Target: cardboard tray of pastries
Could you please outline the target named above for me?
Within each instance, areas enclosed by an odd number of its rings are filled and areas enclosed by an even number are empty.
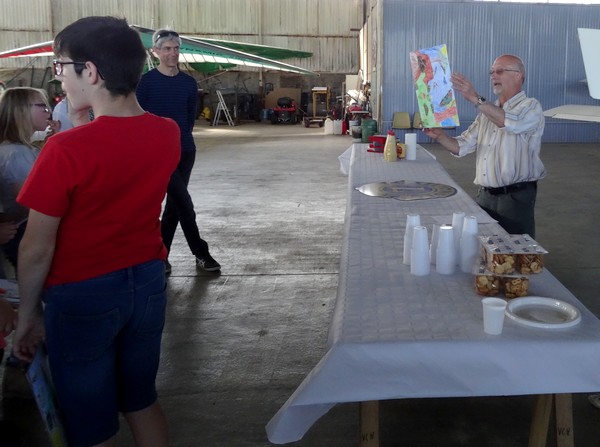
[[[499,235],[485,235],[479,236],[486,267],[491,273],[499,275],[527,275],[540,273],[544,266],[543,255],[549,252],[527,234],[518,234],[505,236]]]
[[[496,274],[488,270],[484,261],[478,265],[473,269],[475,287],[475,291],[478,295],[490,297],[503,296],[509,299],[527,296],[529,293],[529,280],[527,276],[515,274],[511,275],[506,275]]]

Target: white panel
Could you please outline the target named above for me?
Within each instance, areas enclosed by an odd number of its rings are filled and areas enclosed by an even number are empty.
[[[585,70],[590,96],[595,99],[600,99],[600,29],[591,29],[579,28],[578,31]]]
[[[358,75],[346,75],[346,86],[347,90],[358,90],[360,87],[360,79]]]
[[[600,122],[600,106],[586,105],[566,105],[544,111],[544,115],[550,117],[557,119],[561,119],[581,121]]]

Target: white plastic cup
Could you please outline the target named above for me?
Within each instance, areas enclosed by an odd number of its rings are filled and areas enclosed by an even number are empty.
[[[469,234],[478,234],[478,221],[476,216],[465,216],[463,220],[463,233],[466,232]]]
[[[403,263],[406,265],[410,265],[412,244],[413,234],[413,228],[420,225],[420,214],[407,214],[407,221],[405,229],[404,241],[403,254]]]
[[[466,273],[471,273],[478,256],[480,243],[479,244],[477,218],[474,216],[465,216],[460,243],[460,261],[459,261],[461,270]]]
[[[456,266],[456,254],[454,242],[453,226],[443,225],[439,227],[438,244],[436,252],[436,271],[441,274],[451,275],[455,272]]]
[[[420,220],[420,215],[418,214],[408,214],[407,217],[407,221],[406,228],[405,232],[409,232],[409,228],[411,228],[411,230],[414,226],[418,226],[421,225]]]
[[[460,248],[460,257],[459,262],[461,271],[465,273],[471,273],[476,262],[478,258],[479,248],[479,241],[476,235],[465,234],[461,237]]]
[[[417,134],[415,133],[406,133],[405,136],[406,159],[407,160],[416,160],[416,150]]]
[[[413,241],[411,252],[411,256],[410,271],[412,275],[419,276],[424,276],[429,275],[430,271],[429,245],[428,242],[428,229],[424,226],[415,226],[413,230]]]
[[[507,301],[499,298],[488,297],[482,299],[483,311],[483,320],[484,332],[491,335],[498,335],[502,333],[506,307],[507,307]]]

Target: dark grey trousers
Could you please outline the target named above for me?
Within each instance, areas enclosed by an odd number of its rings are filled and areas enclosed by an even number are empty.
[[[492,194],[485,189],[480,187],[477,195],[476,200],[480,207],[499,223],[509,234],[528,234],[535,239],[535,223],[534,210],[537,192],[537,186],[533,184],[521,189],[510,193]]]

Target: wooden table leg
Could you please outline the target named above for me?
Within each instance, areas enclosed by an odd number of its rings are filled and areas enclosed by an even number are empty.
[[[573,417],[572,412],[572,394],[556,394],[555,397],[556,425],[557,447],[574,447]]]
[[[379,402],[376,401],[359,402],[360,422],[360,447],[379,447]]]
[[[545,394],[536,396],[536,401],[534,407],[530,432],[529,441],[529,447],[546,447],[548,431],[553,399],[554,395],[550,394]]]

